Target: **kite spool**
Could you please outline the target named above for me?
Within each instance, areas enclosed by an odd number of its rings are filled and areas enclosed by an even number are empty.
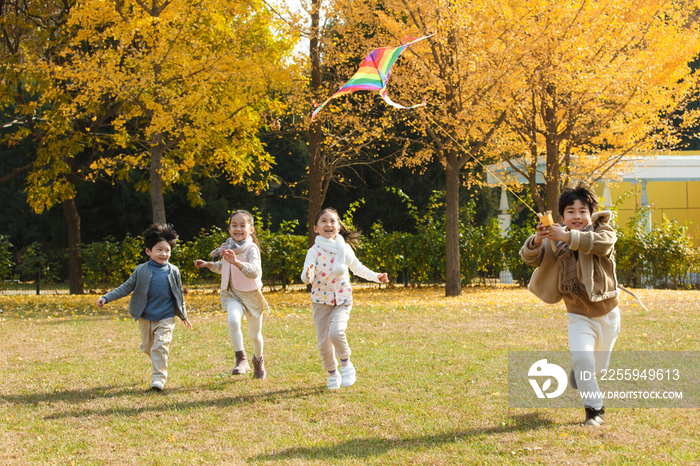
[[[546,211],[543,213],[537,213],[541,224],[549,229],[550,229],[554,222],[551,211]],[[551,246],[552,252],[556,254],[556,246],[553,240],[551,238],[549,241]]]

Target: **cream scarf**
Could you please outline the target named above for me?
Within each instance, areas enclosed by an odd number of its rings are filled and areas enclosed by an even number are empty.
[[[233,238],[229,238],[220,246],[213,250],[210,254],[212,258],[221,257],[223,250],[228,249],[233,251],[237,255],[241,255],[245,253],[250,247],[253,243],[252,237],[248,236],[245,240],[240,242],[236,242]]]
[[[325,238],[318,234],[315,239],[315,244],[328,252],[336,254],[334,263],[332,269],[332,271],[338,278],[348,273],[348,267],[346,263],[348,259],[346,252],[346,244],[342,235],[341,234],[337,234],[334,240],[332,240]]]

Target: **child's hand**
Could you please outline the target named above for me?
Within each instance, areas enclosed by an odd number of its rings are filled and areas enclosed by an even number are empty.
[[[382,273],[378,275],[378,278],[381,283],[388,283],[389,281],[387,273]]]
[[[543,239],[548,237],[549,231],[548,232],[548,227],[545,227],[541,222],[537,224],[536,231],[537,229],[536,235],[533,241],[533,245],[537,246],[542,243]]]
[[[210,268],[210,263],[200,259],[196,259],[194,263],[195,267],[198,268],[198,269],[203,267]]]
[[[548,237],[551,240],[562,241],[566,241],[567,235],[566,228],[556,223],[551,226],[551,227],[548,231]]]
[[[191,323],[188,319],[186,319],[182,321],[185,326],[189,329],[191,330],[193,327]]]
[[[222,257],[228,262],[240,269],[242,269],[244,264],[240,261],[237,259],[235,254],[232,250],[228,249],[227,249],[222,252]]]
[[[101,308],[107,303],[104,297],[100,297],[97,301],[96,304],[98,307],[99,308]]]
[[[314,274],[313,272],[314,266],[312,263],[306,271],[306,276],[310,283],[313,280]]]

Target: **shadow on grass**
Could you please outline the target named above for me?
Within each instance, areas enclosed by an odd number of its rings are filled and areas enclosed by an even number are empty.
[[[267,455],[260,455],[249,459],[256,461],[287,461],[291,459],[309,460],[340,459],[352,457],[357,458],[367,458],[380,456],[392,450],[416,450],[465,441],[474,438],[496,434],[527,431],[551,426],[554,424],[551,420],[540,417],[539,413],[531,413],[522,415],[511,416],[512,421],[511,425],[450,431],[437,433],[432,435],[405,437],[375,438],[358,438],[342,442],[311,447],[293,447],[277,451]]]
[[[55,403],[81,404],[95,400],[106,400],[108,405],[101,409],[84,408],[80,409],[71,409],[63,412],[46,415],[44,419],[78,418],[96,415],[115,414],[126,416],[135,416],[150,412],[157,412],[196,409],[204,407],[238,407],[251,405],[262,402],[274,402],[278,400],[307,397],[327,392],[325,385],[321,386],[263,391],[242,395],[232,396],[219,390],[212,390],[205,386],[190,388],[169,388],[159,393],[147,389],[141,390],[123,386],[114,386],[102,387],[85,390],[70,390],[51,393],[40,393],[11,396],[0,396],[0,405],[7,404],[41,405]],[[185,395],[190,398],[204,392],[210,396],[206,399],[187,401],[173,401],[170,395]],[[117,398],[123,398],[139,406],[119,406],[110,401]],[[151,398],[155,402],[148,406],[143,406],[143,402]],[[167,404],[159,403],[160,399],[168,400]],[[232,383],[242,383],[243,379]]]
[[[81,403],[96,399],[118,398],[123,396],[132,395],[138,395],[138,391],[132,387],[120,386],[107,386],[81,390],[58,390],[53,392],[43,393],[38,392],[19,395],[0,395],[0,403],[30,405],[54,403],[62,402],[67,403]]]
[[[15,322],[29,323],[33,326],[44,326],[49,327],[59,325],[81,323],[87,323],[95,321],[118,321],[114,319],[115,314],[103,314],[105,313],[92,315],[88,314],[82,314],[55,316],[52,315],[50,320],[46,315],[28,315],[24,318],[13,317]],[[120,320],[126,317],[119,315],[119,321]],[[134,322],[132,318],[130,322]]]

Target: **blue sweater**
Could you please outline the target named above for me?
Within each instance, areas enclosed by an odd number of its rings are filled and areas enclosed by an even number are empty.
[[[141,317],[152,322],[157,322],[161,320],[174,317],[175,302],[168,280],[168,276],[170,269],[167,262],[164,264],[159,264],[151,259],[148,266],[152,273],[146,306]]]

